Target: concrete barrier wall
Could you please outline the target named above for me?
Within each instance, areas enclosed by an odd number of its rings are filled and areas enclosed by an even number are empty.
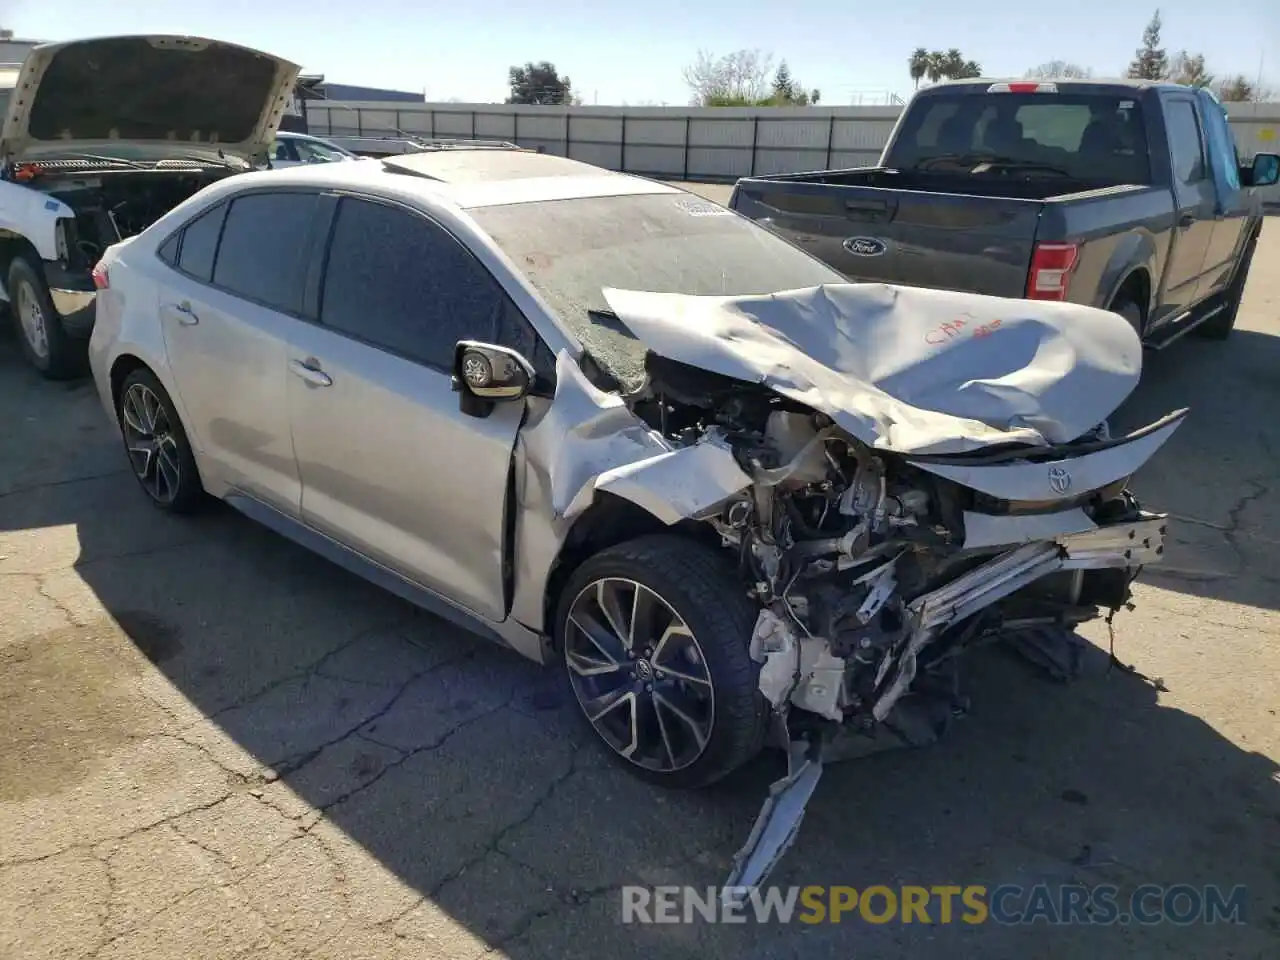
[[[308,101],[309,130],[318,136],[392,136],[405,133],[423,136],[501,139],[616,170],[660,177],[693,180],[732,180],[743,176],[860,166],[876,163],[902,107],[702,108],[660,107],[550,107],[498,104],[356,102],[346,103]],[[1241,154],[1248,157],[1259,151],[1280,152],[1280,103],[1229,105],[1228,111]],[[1280,203],[1280,187],[1267,188],[1267,200]]]

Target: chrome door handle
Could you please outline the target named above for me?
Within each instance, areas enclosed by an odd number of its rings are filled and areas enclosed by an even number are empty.
[[[306,362],[298,360],[292,360],[289,364],[290,371],[308,383],[315,386],[328,386],[332,384],[332,378],[317,367]]]
[[[183,325],[195,325],[199,323],[199,318],[194,312],[188,301],[183,301],[172,308],[177,312],[179,323]]]

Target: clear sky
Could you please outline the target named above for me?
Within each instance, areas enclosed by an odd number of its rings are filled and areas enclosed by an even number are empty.
[[[802,0],[792,3],[757,0],[582,0],[467,0],[445,4],[423,0],[209,0],[0,0],[0,22],[22,38],[50,40],[138,32],[178,32],[226,39],[280,54],[333,81],[423,91],[433,100],[493,101],[505,98],[508,66],[531,60],[551,60],[588,103],[688,103],[689,95],[680,74],[702,48],[716,55],[753,47],[786,59],[796,80],[822,91],[824,103],[848,104],[858,95],[911,92],[906,60],[912,49],[957,47],[984,67],[984,75],[1019,76],[1037,63],[1062,58],[1114,76],[1124,70],[1158,1],[1164,22],[1163,42],[1171,54],[1183,46],[1206,55],[1211,72],[1257,74],[1261,57],[1270,88],[1280,87],[1280,0],[1063,0],[1033,4],[991,0],[894,0],[862,4],[853,0]]]

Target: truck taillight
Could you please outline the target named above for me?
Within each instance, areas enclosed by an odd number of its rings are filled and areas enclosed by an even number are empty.
[[[1017,94],[1032,93],[1043,93],[1050,94],[1058,92],[1057,84],[1050,82],[1026,81],[1015,81],[1011,82],[997,82],[990,85],[987,89],[987,93],[1013,93]]]
[[[110,288],[107,266],[104,262],[100,261],[92,269],[91,274],[94,285],[97,290],[105,290]]]
[[[1065,301],[1071,273],[1077,262],[1079,249],[1078,244],[1042,243],[1035,246],[1027,279],[1026,298],[1036,300]]]

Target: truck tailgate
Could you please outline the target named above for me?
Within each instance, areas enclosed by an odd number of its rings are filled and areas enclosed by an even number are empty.
[[[806,250],[855,281],[876,281],[1015,297],[1023,297],[1043,201],[1015,199],[778,179],[746,178],[738,181],[729,206]]]

